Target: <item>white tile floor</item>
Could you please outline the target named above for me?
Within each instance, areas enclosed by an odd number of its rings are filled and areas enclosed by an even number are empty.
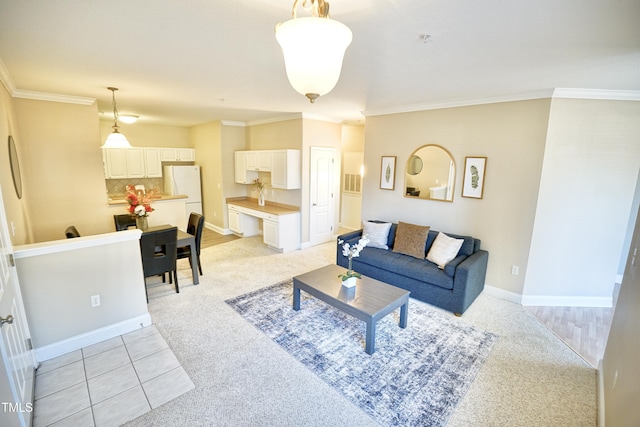
[[[42,363],[36,372],[34,412],[34,427],[53,426],[116,426],[133,419],[165,403],[192,389],[194,385],[154,325],[69,353]]]

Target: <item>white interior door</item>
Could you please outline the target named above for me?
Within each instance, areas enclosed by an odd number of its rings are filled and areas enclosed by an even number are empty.
[[[333,184],[335,151],[333,148],[317,147],[311,147],[310,159],[310,200],[311,204],[310,215],[310,245],[317,245],[331,240],[333,236],[334,206]]]
[[[32,419],[31,414],[33,406],[34,362],[31,350],[30,337],[12,254],[13,252],[6,219],[1,189],[0,190],[0,316],[2,324],[0,328],[0,396],[0,424],[4,426],[30,426]]]

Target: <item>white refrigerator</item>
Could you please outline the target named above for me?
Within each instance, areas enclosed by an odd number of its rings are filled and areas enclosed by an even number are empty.
[[[163,170],[164,186],[164,193],[170,195],[187,195],[186,206],[186,217],[188,218],[191,212],[202,214],[202,202],[200,172],[200,166],[194,165],[188,166],[164,166]]]

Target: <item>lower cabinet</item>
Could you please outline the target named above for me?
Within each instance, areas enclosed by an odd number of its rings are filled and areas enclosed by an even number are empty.
[[[283,252],[288,252],[300,248],[300,213],[298,212],[277,215],[236,205],[228,204],[228,211],[229,229],[233,232],[246,238],[260,233],[260,223],[262,223],[262,228],[263,242],[267,245]]]

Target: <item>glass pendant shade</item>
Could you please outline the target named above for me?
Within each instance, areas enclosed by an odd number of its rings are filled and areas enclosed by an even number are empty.
[[[118,89],[114,87],[107,87],[108,90],[112,91],[112,96],[114,115],[114,120],[113,131],[107,138],[101,148],[132,148],[132,147],[125,136],[119,132],[118,121],[118,114],[116,101],[115,97],[115,93]]]
[[[116,129],[107,137],[107,138],[101,148],[132,148],[126,137]]]
[[[346,25],[328,18],[315,17],[294,18],[276,26],[276,38],[283,51],[287,76],[292,87],[298,92],[308,97],[312,103],[319,96],[325,95],[333,89],[337,83],[340,76],[344,54],[352,39],[352,32]]]

